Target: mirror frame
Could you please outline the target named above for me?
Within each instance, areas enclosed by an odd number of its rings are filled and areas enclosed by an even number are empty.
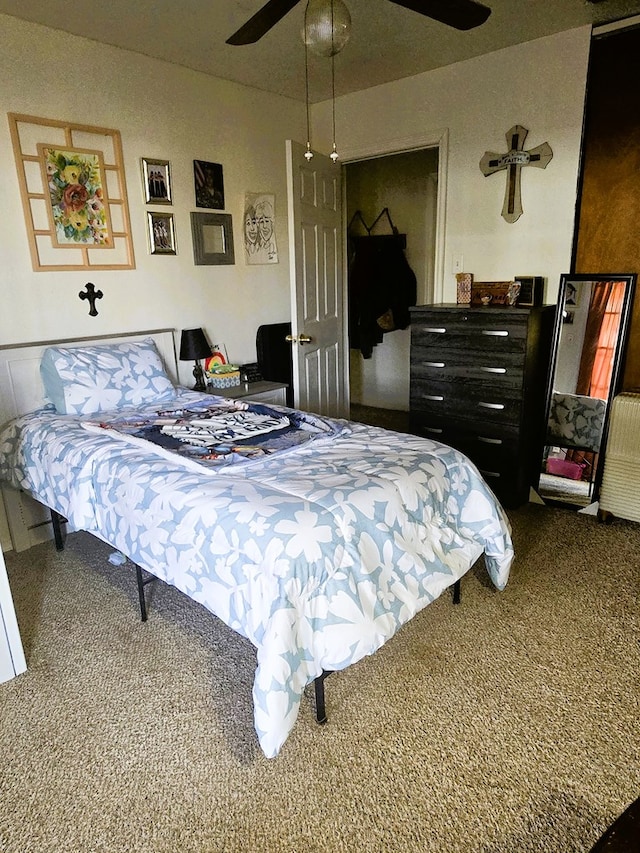
[[[620,281],[625,283],[625,291],[616,346],[603,426],[602,436],[590,504],[598,500],[604,462],[611,405],[613,399],[621,390],[624,362],[628,340],[628,336],[637,277],[637,273],[591,273],[562,273],[560,280],[548,378],[544,425],[546,430],[550,413],[554,379],[556,371],[567,293],[572,283]],[[574,505],[563,501],[548,499],[550,504]],[[546,444],[546,440],[543,445],[543,451]]]

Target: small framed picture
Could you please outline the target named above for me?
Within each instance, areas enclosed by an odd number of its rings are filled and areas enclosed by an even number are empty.
[[[235,263],[232,223],[231,214],[222,214],[191,212],[191,219],[194,250],[194,261],[196,265],[231,265]]]
[[[223,210],[225,206],[224,197],[223,172],[221,164],[198,160],[194,160],[194,183],[196,207]]]
[[[145,200],[147,204],[163,204],[168,205],[172,204],[172,193],[170,167],[170,161],[145,158],[142,158],[143,187],[145,196]]]
[[[544,278],[541,276],[516,276],[514,280],[520,283],[520,291],[517,300],[516,305],[520,307],[537,307],[543,305]]]
[[[568,280],[566,284],[565,299],[565,305],[568,306],[577,307],[579,302],[579,292],[576,284]]]
[[[167,213],[147,212],[149,237],[150,253],[153,255],[176,255],[176,247],[174,223],[174,218],[172,213]]]

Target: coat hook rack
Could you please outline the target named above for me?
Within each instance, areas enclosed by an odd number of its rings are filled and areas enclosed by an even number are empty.
[[[86,284],[86,292],[82,291],[79,292],[79,298],[82,300],[89,300],[90,305],[89,316],[97,316],[98,312],[95,306],[96,300],[104,298],[101,290],[96,291],[93,283],[90,282]]]

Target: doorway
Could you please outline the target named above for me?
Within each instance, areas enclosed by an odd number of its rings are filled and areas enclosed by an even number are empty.
[[[417,304],[433,301],[435,296],[439,155],[439,147],[429,147],[350,162],[344,166],[346,221],[349,226],[346,243],[349,262],[353,258],[351,236],[366,237],[369,227],[371,236],[389,235],[393,225],[406,239],[405,257],[416,278]],[[384,333],[382,341],[365,354],[349,342],[349,378],[351,419],[404,431],[408,430],[410,341],[410,327]],[[379,216],[386,208],[389,216]]]

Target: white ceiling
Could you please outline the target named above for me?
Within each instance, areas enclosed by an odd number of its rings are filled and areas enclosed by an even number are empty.
[[[154,57],[219,77],[301,100],[305,99],[305,56],[300,34],[305,6],[304,0],[255,45],[229,46],[224,41],[261,7],[265,0],[91,0],[82,4],[74,0],[0,0],[0,12],[98,41]],[[523,42],[587,24],[602,24],[640,14],[640,0],[604,0],[593,5],[585,0],[483,0],[493,11],[486,24],[469,31],[458,31],[385,0],[345,0],[352,17],[352,37],[344,50],[335,57],[335,93],[340,95],[415,74]],[[331,60],[309,55],[310,101],[326,100],[331,94]]]

